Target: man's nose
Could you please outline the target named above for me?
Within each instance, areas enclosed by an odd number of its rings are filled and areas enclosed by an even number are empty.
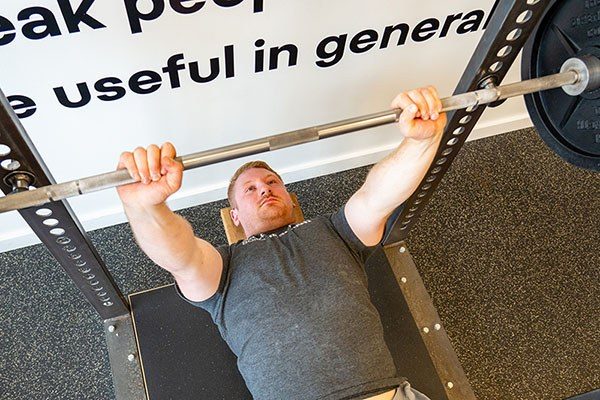
[[[271,194],[271,188],[267,185],[261,185],[260,190],[261,197],[263,197]]]

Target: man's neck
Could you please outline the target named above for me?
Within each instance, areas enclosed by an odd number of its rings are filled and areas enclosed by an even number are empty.
[[[292,218],[273,221],[271,223],[263,225],[254,229],[249,230],[249,232],[245,231],[246,237],[256,236],[260,236],[262,234],[268,234],[273,233],[292,224],[296,222],[293,216]]]

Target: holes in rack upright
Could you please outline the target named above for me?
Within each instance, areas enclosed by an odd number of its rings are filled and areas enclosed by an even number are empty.
[[[506,40],[510,41],[514,41],[518,39],[521,35],[523,31],[519,28],[516,28],[510,32],[509,33],[506,38]]]
[[[499,71],[502,68],[503,64],[502,62],[498,61],[494,63],[489,67],[489,72],[491,73],[495,73]]]
[[[453,131],[453,135],[458,136],[465,132],[465,128],[464,127],[460,127],[458,128]]]
[[[50,230],[50,234],[57,236],[61,236],[64,235],[65,231],[64,229],[60,228],[54,228]]]
[[[439,173],[442,169],[441,167],[436,167],[431,170],[431,174],[435,174]]]
[[[529,21],[533,15],[533,13],[531,10],[527,10],[523,12],[517,17],[516,22],[519,24],[523,24]]]
[[[465,125],[472,120],[472,116],[468,115],[467,115],[460,119],[459,123],[463,125]]]
[[[433,175],[429,176],[426,180],[426,182],[430,183],[436,180],[437,178],[437,176]]]
[[[11,159],[4,159],[0,164],[0,166],[4,169],[8,171],[14,171],[18,169],[21,165],[19,161]]]
[[[452,146],[456,144],[457,142],[458,144],[459,139],[457,138],[454,138],[450,139],[447,143],[447,145]]]
[[[530,5],[534,5],[540,2],[540,0],[527,0],[527,4]]]
[[[11,151],[10,147],[4,144],[0,144],[0,157],[3,157],[9,155]]]
[[[43,220],[43,224],[50,227],[58,225],[59,221],[56,219],[52,218],[48,218],[48,219]]]
[[[47,208],[41,208],[35,211],[36,215],[43,217],[47,217],[51,215],[52,215],[52,210],[51,210]]]
[[[446,149],[440,153],[444,156],[447,156],[453,152],[453,149],[452,148],[448,148]]]
[[[71,241],[71,239],[65,236],[62,236],[58,238],[57,237],[56,242],[61,245],[66,245],[70,243]]]
[[[505,57],[511,53],[513,48],[509,45],[506,45],[499,50],[497,54],[497,57],[501,58]]]
[[[468,113],[473,113],[476,109],[477,111],[478,106],[470,106],[465,109],[465,111]]]

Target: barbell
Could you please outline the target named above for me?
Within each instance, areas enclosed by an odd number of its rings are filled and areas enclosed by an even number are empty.
[[[485,88],[441,99],[443,112],[476,107],[480,105],[494,103],[513,97],[559,88],[572,97],[584,96],[600,89],[600,58],[592,54],[586,54],[579,57],[571,58],[564,62],[558,73],[501,86],[496,86],[490,83]],[[288,132],[205,151],[198,152],[175,158],[183,165],[184,171],[242,157],[280,149],[361,130],[397,122],[402,109],[393,109],[376,113]],[[115,171],[42,187],[32,190],[27,190],[33,183],[33,177],[26,173],[16,171],[6,176],[5,180],[13,187],[13,193],[0,199],[0,213],[35,206],[39,206],[47,203],[135,182],[126,169],[121,169]],[[594,170],[600,170],[600,164],[594,164]]]

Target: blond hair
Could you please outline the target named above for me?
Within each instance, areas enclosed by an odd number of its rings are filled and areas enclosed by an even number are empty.
[[[228,200],[232,208],[236,207],[234,195],[234,190],[235,184],[240,175],[246,171],[253,168],[260,168],[268,170],[274,174],[283,182],[281,176],[274,170],[264,161],[256,160],[258,161],[251,161],[244,164],[238,168],[231,178],[228,188],[227,193]]]

